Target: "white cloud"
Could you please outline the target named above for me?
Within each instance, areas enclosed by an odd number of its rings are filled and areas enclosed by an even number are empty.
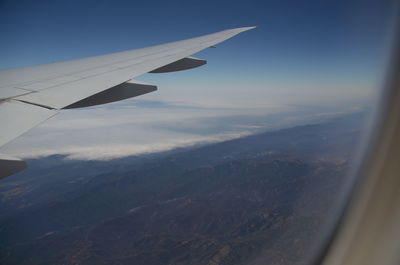
[[[152,153],[170,150],[176,148],[193,146],[197,144],[201,144],[217,142],[237,138],[251,133],[249,132],[243,132],[239,133],[231,133],[209,136],[192,136],[179,139],[180,138],[172,137],[164,141],[158,141],[143,143],[137,142],[139,143],[107,143],[87,144],[81,145],[67,144],[61,148],[34,148],[21,153],[22,157],[27,158],[32,158],[58,154],[66,155],[66,159],[91,160],[108,160],[122,157]]]
[[[139,98],[91,108],[62,111],[60,114],[2,148],[2,152],[19,157],[33,157],[57,154],[63,154],[72,159],[108,159],[161,151],[208,142],[214,142],[230,139],[257,132],[290,126],[328,117],[336,113],[352,111],[361,106],[371,94],[371,90],[353,89],[333,89],[317,90],[317,83],[308,88],[304,84],[291,87],[287,84],[263,85],[259,81],[247,85],[239,84],[216,88],[200,83],[191,85],[190,90],[166,84],[160,91]]]

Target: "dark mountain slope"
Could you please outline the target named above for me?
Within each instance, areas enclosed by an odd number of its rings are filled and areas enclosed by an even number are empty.
[[[128,158],[105,163],[89,162],[76,162],[60,163],[55,156],[51,166],[38,169],[37,173],[47,171],[50,175],[41,178],[42,186],[33,183],[27,173],[16,180],[1,185],[2,207],[6,210],[0,222],[1,252],[1,261],[6,264],[239,264],[249,262],[260,253],[266,253],[271,264],[295,264],[307,250],[314,236],[318,231],[346,174],[351,156],[359,138],[360,117],[350,116],[329,123],[297,127],[196,148],[178,150],[152,156]],[[78,170],[91,163],[91,172]],[[73,170],[61,171],[65,167]]]

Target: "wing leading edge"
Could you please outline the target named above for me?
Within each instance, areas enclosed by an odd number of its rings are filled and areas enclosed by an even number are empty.
[[[219,32],[198,37],[151,47],[69,61],[16,69],[4,70],[0,71],[0,123],[4,125],[0,133],[0,147],[4,145],[37,125],[53,116],[61,109],[84,107],[117,101],[151,92],[157,90],[156,86],[144,84],[131,79],[146,73],[163,73],[190,69],[206,64],[205,60],[189,57],[195,53],[224,41],[240,33],[255,28],[253,27],[244,27]],[[24,168],[23,161],[0,154],[0,178],[10,175]]]

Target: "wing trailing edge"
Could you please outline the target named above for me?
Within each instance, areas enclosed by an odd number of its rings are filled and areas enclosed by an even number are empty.
[[[0,166],[1,170],[0,179],[9,176],[18,172],[26,168],[27,167],[26,162],[20,159],[1,154],[0,155]]]
[[[203,65],[207,63],[207,61],[205,60],[200,59],[192,57],[186,57],[184,58],[179,60],[161,67],[149,72],[150,73],[164,73],[173,72],[191,69],[196,68]]]
[[[129,81],[118,85],[89,97],[67,106],[63,108],[65,109],[80,108],[98,105],[105,104],[122,100],[138,96],[152,92],[157,90],[157,86],[139,82],[140,81],[131,80]]]

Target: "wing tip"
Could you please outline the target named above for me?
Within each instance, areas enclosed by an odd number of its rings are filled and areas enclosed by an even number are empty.
[[[234,28],[222,31],[233,35],[236,35],[246,31],[251,30],[255,28],[257,28],[257,26],[248,26],[246,27],[242,27]],[[222,32],[217,32],[220,33]]]
[[[236,28],[233,30],[239,31],[237,32],[242,32],[254,29],[258,27],[259,26],[248,26],[246,27],[242,27]]]

